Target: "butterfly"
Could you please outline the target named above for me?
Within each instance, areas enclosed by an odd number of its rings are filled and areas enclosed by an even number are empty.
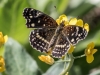
[[[44,13],[38,10],[31,8],[25,8],[23,12],[23,15],[26,20],[26,24],[27,28],[34,28],[34,30],[30,32],[29,40],[32,47],[38,51],[46,53],[51,52],[51,55],[56,58],[60,58],[66,54],[70,48],[72,43],[72,45],[76,45],[80,40],[86,39],[84,38],[86,37],[88,33],[87,30],[82,27],[78,26],[72,25],[65,26],[63,21],[62,24],[61,22],[59,26],[56,21],[51,17]]]

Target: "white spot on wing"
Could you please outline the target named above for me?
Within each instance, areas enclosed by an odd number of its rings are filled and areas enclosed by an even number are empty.
[[[39,35],[38,36],[38,32],[36,37],[40,39],[46,43],[50,43],[48,41],[43,38]]]
[[[29,22],[32,22],[30,21],[32,20],[28,19]]]
[[[45,24],[42,25],[45,26]]]
[[[73,36],[75,34],[73,33],[70,35]]]
[[[31,26],[34,27],[35,25],[36,24],[32,23]]]
[[[33,11],[33,9],[30,10]]]
[[[81,36],[81,34],[78,34],[78,36]]]
[[[78,35],[79,27],[76,27],[76,35],[74,36],[77,36]]]
[[[60,47],[63,48],[67,45],[65,44],[63,45],[56,45],[56,47]]]
[[[38,20],[38,23],[40,23],[40,20]]]
[[[29,14],[30,16],[32,15],[30,14]]]
[[[72,39],[71,42],[74,42],[74,39]]]
[[[33,18],[33,16],[30,16],[30,18]]]

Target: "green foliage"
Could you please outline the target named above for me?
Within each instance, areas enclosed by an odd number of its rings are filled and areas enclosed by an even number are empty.
[[[96,8],[96,5],[100,3],[100,2],[94,4],[90,4],[94,1],[90,0],[89,1],[85,0],[81,0],[80,2],[78,2],[79,0],[40,0],[0,0],[0,31],[7,35],[10,37],[8,41],[5,46],[5,52],[3,51],[1,52],[4,52],[5,61],[6,67],[6,71],[0,75],[40,75],[42,74],[47,75],[51,74],[58,75],[61,71],[63,67],[63,63],[59,63],[55,64],[52,66],[46,64],[42,62],[38,59],[38,55],[42,54],[31,48],[31,47],[28,40],[30,29],[27,29],[25,25],[25,20],[23,17],[23,9],[26,7],[31,7],[39,10],[49,15],[55,19],[59,17],[60,14],[65,14],[69,17],[76,17],[81,18],[86,22],[90,24],[90,31],[86,39],[77,44],[76,48],[74,52],[74,55],[80,55],[84,53],[84,50],[89,42],[94,42],[98,51],[94,56],[95,58],[93,63],[91,64],[86,63],[86,59],[84,58],[75,60],[75,62],[70,72],[70,75],[76,75],[80,74],[83,75],[87,75],[92,69],[97,68],[100,66],[100,62],[98,59],[99,56],[100,58],[100,24],[99,19],[100,21],[100,15],[97,15],[99,11],[94,10],[92,9]],[[92,14],[88,13],[90,12],[91,9]],[[74,2],[74,3],[71,2],[75,1]],[[56,8],[54,7],[55,5],[56,7]],[[100,10],[100,8],[97,9]],[[76,3],[76,7],[75,5]],[[14,39],[11,39],[12,38]]]
[[[1,31],[5,34],[6,34],[11,37],[12,37],[22,43],[25,43],[27,39],[28,36],[26,37],[24,36],[28,35],[28,30],[26,28],[24,25],[25,25],[25,21],[24,21],[22,13],[24,8],[24,6],[25,8],[27,4],[25,0],[15,0],[17,1],[12,0],[8,0],[3,7],[0,8],[0,20],[1,18],[0,23],[0,31]]]
[[[10,38],[9,39],[8,41],[5,45],[5,55],[4,53],[5,60],[6,64],[5,62],[6,66],[6,71],[7,75],[37,75],[39,71],[39,67],[38,67],[36,62],[26,51],[19,43]]]

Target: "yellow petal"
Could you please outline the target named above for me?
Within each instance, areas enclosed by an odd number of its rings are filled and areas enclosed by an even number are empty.
[[[68,21],[67,16],[63,14],[63,16],[62,14],[59,18],[59,20],[65,21]]]
[[[45,61],[45,56],[43,55],[37,57],[42,61]]]
[[[87,47],[91,49],[95,48],[94,47],[94,43],[92,42],[88,44]]]
[[[64,75],[68,75],[70,73],[68,72]]]
[[[1,72],[5,71],[5,67],[0,67],[0,72]]]
[[[68,22],[67,16],[65,15],[61,15],[56,21],[59,26],[61,22],[62,23],[64,21],[65,26]]]
[[[93,55],[89,55],[86,57],[86,61],[89,63],[92,63],[94,59]]]
[[[76,18],[72,18],[71,20],[70,18],[69,25],[76,25],[77,21],[77,19]]]
[[[97,51],[97,49],[93,49],[92,54],[96,53]]]
[[[54,63],[54,59],[48,55],[47,56],[43,55],[37,57],[39,58],[39,59],[44,62],[50,65],[52,65]]]
[[[60,22],[58,18],[56,21],[59,26],[60,24]]]
[[[88,55],[92,54],[91,49],[86,49],[85,52],[86,55]]]
[[[85,55],[87,56],[88,55],[87,50],[86,48],[85,50]]]
[[[2,32],[0,32],[0,36],[3,36]]]
[[[4,36],[5,42],[6,43],[8,39],[8,36],[6,35]]]
[[[66,21],[64,22],[65,26],[69,25],[69,23],[70,22]]]
[[[1,31],[0,33],[0,45],[4,44],[5,41],[3,35]]]
[[[50,65],[52,65],[54,63],[54,59],[52,58],[48,55],[46,59],[46,63]]]
[[[3,57],[1,55],[0,58],[0,72],[3,72],[5,69],[5,62]]]
[[[5,36],[4,37],[1,31],[0,34],[0,48],[7,40],[7,35]]]
[[[83,27],[83,20],[79,19],[76,24],[78,26]]]
[[[68,51],[69,54],[73,52],[74,50],[74,46],[72,45],[70,45],[70,49]]]
[[[84,25],[84,27],[87,31],[88,33],[89,29],[89,26],[86,22]]]

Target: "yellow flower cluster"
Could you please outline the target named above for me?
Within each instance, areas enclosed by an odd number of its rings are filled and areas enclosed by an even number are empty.
[[[54,59],[48,55],[47,56],[43,55],[42,55],[38,57],[40,60],[50,65],[52,65],[54,63]]]
[[[2,44],[3,46],[6,41],[7,43],[8,38],[6,34],[4,37],[1,31],[0,34],[0,47],[2,47]],[[0,72],[3,72],[5,69],[5,62],[3,57],[1,55],[0,58]]]
[[[6,42],[8,38],[6,34],[4,37],[1,31],[0,34],[0,47]]]
[[[66,15],[61,15],[56,21],[59,26],[60,24],[60,23],[64,22],[65,26],[70,25],[74,25],[82,27],[87,30],[88,33],[89,30],[89,25],[87,23],[83,24],[83,20],[79,19],[78,20],[75,18],[71,18],[69,21]]]
[[[5,62],[2,56],[0,56],[0,72],[3,72],[5,69]]]

